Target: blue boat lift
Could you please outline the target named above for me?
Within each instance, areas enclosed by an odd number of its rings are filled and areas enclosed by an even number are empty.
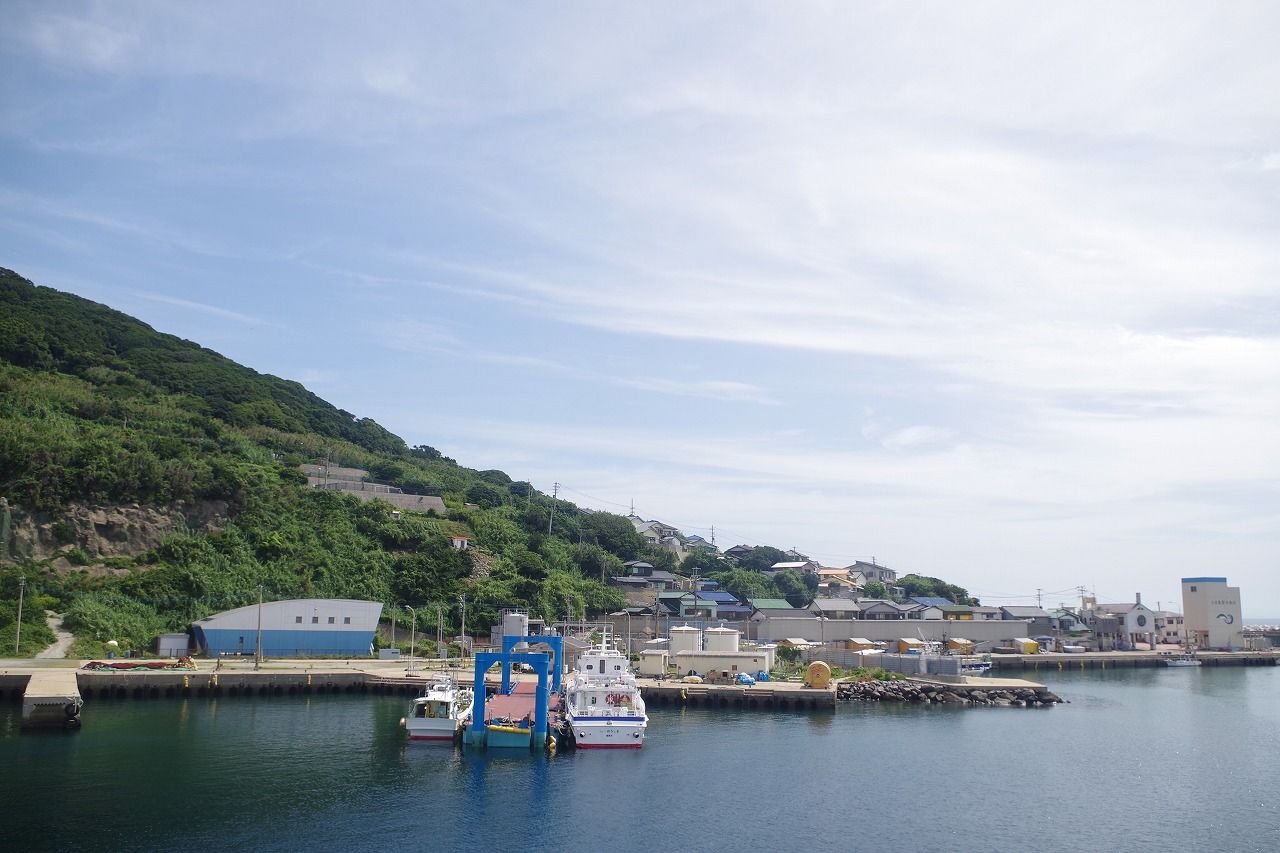
[[[547,744],[550,698],[551,693],[560,693],[563,655],[563,637],[553,636],[503,636],[501,652],[483,652],[475,654],[474,695],[477,699],[473,706],[472,719],[464,734],[465,744],[484,747],[489,746],[486,713],[489,700],[486,693],[485,674],[494,664],[501,664],[501,681],[497,696],[511,696],[513,692],[511,673],[513,663],[523,663],[532,666],[538,678],[534,701],[533,725],[528,746],[542,750]],[[551,650],[515,652],[514,647],[522,643],[549,645]]]

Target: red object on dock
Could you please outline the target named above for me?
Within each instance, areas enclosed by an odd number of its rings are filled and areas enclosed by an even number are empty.
[[[496,723],[500,720],[507,720],[517,723],[527,718],[529,725],[533,724],[535,712],[537,686],[536,682],[517,682],[514,686],[511,694],[496,694],[487,701],[485,712],[486,723]],[[560,713],[556,710],[548,710],[548,723],[550,730],[558,727],[561,721]],[[553,703],[557,699],[552,697]]]

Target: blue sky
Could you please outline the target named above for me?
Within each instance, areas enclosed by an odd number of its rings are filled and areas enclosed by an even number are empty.
[[[963,584],[990,602],[1070,601],[1078,584],[1111,601],[1177,602],[1181,575],[1224,574],[1241,585],[1246,615],[1280,615],[1280,215],[1280,54],[1273,49],[1280,13],[1268,3],[988,4],[391,4],[176,4],[11,2],[0,40],[0,262],[38,282],[103,302],[260,370],[299,380],[331,402],[478,468],[498,467],[590,507],[637,510],[718,540],[795,546],[835,566],[860,557]]]

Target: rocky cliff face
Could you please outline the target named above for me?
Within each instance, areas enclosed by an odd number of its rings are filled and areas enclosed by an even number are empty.
[[[115,506],[69,505],[59,514],[31,513],[20,508],[0,505],[0,516],[8,512],[8,518],[0,518],[0,563],[24,560],[45,560],[71,548],[78,548],[94,560],[116,557],[133,557],[155,548],[170,536],[182,533],[216,532],[226,526],[228,505],[225,501],[203,501],[159,506],[132,504]]]

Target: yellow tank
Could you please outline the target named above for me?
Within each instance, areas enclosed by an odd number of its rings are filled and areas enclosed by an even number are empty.
[[[819,661],[815,661],[808,666],[806,673],[805,686],[814,689],[826,689],[829,685],[831,677],[831,669],[826,663]]]

